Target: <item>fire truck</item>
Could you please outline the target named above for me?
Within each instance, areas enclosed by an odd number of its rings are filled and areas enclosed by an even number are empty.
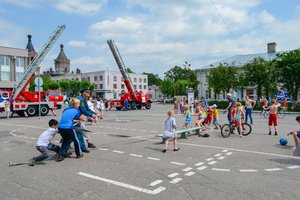
[[[107,40],[108,45],[116,62],[119,69],[123,77],[125,85],[128,91],[128,92],[123,91],[121,92],[121,96],[119,100],[113,100],[109,103],[111,107],[116,107],[117,110],[120,110],[126,106],[128,110],[140,109],[144,106],[146,109],[150,109],[152,101],[148,98],[148,93],[144,93],[141,91],[134,91],[132,85],[133,85],[130,78],[129,74],[127,72],[126,67],[123,61],[119,51],[113,40]],[[125,100],[127,100],[127,105],[125,105]]]
[[[0,90],[0,112],[4,112],[4,101],[8,99],[11,103],[11,111],[18,114],[20,116],[31,116],[38,115],[39,113],[43,116],[48,114],[49,110],[53,111],[53,109],[57,108],[57,102],[63,101],[63,96],[61,95],[56,96],[51,94],[51,91],[40,92],[40,94],[37,92],[31,92],[27,91],[27,88],[32,79],[35,77],[35,72],[37,71],[37,67],[43,60],[54,44],[60,36],[65,29],[65,25],[62,25],[57,28],[39,53],[36,55],[27,67],[21,78],[16,81],[12,90]]]

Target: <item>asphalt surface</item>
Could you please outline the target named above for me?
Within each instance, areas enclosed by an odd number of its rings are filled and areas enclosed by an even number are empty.
[[[104,113],[104,119],[98,124],[86,126],[93,131],[90,135],[93,142],[97,147],[80,159],[68,158],[61,162],[57,162],[52,158],[32,167],[25,165],[9,167],[8,162],[26,162],[31,158],[39,154],[35,147],[35,142],[40,133],[47,128],[47,122],[52,118],[59,120],[61,111],[57,111],[57,116],[52,116],[24,118],[16,117],[8,120],[4,118],[4,114],[0,114],[0,185],[1,189],[0,200],[31,199],[41,199],[45,200],[62,199],[112,199],[170,199],[175,200],[206,199],[241,199],[245,200],[256,199],[282,199],[289,200],[300,199],[300,158],[292,156],[294,143],[291,136],[287,137],[286,133],[299,127],[295,120],[296,115],[287,115],[279,121],[279,136],[268,136],[267,119],[254,113],[254,122],[252,133],[244,138],[240,138],[235,134],[226,139],[222,137],[219,130],[206,130],[210,137],[205,138],[192,135],[185,139],[179,139],[179,151],[175,153],[171,142],[167,153],[162,153],[163,145],[157,135],[163,132],[164,126],[164,121],[167,117],[166,112],[173,107],[169,105],[154,104],[152,110],[118,111],[113,110]],[[180,130],[184,121],[184,116],[179,114],[175,116]],[[289,140],[285,147],[279,144],[279,137],[285,137]],[[220,123],[225,123],[226,116],[220,112]],[[61,139],[58,134],[55,138],[56,143]]]

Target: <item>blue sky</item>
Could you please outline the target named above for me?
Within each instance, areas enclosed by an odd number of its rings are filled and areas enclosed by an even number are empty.
[[[114,39],[126,65],[138,73],[147,72],[158,74],[162,77],[165,72],[176,65],[182,66],[186,60],[191,64],[191,68],[196,69],[219,60],[238,54],[259,53],[266,52],[266,44],[270,42],[277,42],[277,51],[295,49],[300,47],[300,1],[296,0],[279,1],[275,0],[253,0],[249,1],[231,0],[62,0],[0,0],[0,45],[21,48],[25,48],[27,43],[27,34],[31,34],[35,50],[39,51],[56,27],[61,24],[65,24],[67,28],[47,56],[41,65],[44,70],[52,66],[60,50],[59,45],[64,43],[66,56],[71,60],[71,70],[79,68],[84,72],[95,71],[107,69],[118,70],[106,43],[106,39]]]

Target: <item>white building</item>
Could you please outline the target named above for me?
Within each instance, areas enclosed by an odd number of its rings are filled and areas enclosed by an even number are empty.
[[[208,84],[207,75],[208,75],[211,68],[215,68],[219,66],[221,64],[226,64],[229,66],[238,67],[242,67],[247,64],[251,62],[256,58],[262,58],[268,61],[272,60],[276,57],[279,52],[276,52],[276,43],[268,43],[267,46],[267,52],[265,53],[252,54],[240,55],[236,55],[216,62],[205,66],[201,68],[196,70],[197,74],[197,80],[200,82],[198,86],[198,93],[199,97],[203,97],[207,99],[209,98],[211,99],[222,100],[226,98],[226,94],[215,95],[213,91],[210,92],[208,88]],[[247,95],[256,95],[256,89],[255,87],[247,86],[249,87],[245,87],[243,91],[230,91],[232,92],[234,97],[239,98],[241,99]]]
[[[91,82],[91,83],[95,85],[94,93],[93,95],[97,97],[101,97],[107,99],[118,99],[122,90],[125,90],[127,93],[127,89],[123,81],[123,78],[121,73],[117,71],[103,70],[105,71],[99,71],[91,72],[76,74],[67,74],[63,76],[60,76],[52,77],[53,80],[79,80],[77,81],[87,80]],[[144,93],[148,93],[148,77],[147,75],[130,73],[129,75],[132,81],[133,87],[134,90],[141,91]]]

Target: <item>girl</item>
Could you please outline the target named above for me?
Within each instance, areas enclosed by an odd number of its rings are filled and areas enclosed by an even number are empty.
[[[187,129],[188,128],[188,124],[189,126],[192,122],[192,118],[191,115],[192,117],[190,110],[189,105],[185,105],[184,108],[184,115],[186,116],[185,123],[183,127],[185,128],[183,129]],[[189,134],[189,132],[186,133]]]
[[[173,116],[173,110],[172,112],[171,110],[167,112],[168,117],[166,121],[165,120],[165,125],[164,138],[166,138],[165,145],[165,147],[163,151],[161,152],[165,153],[166,152],[168,147],[169,141],[170,138],[174,138],[173,141],[174,148],[173,151],[177,151],[181,148],[177,147],[177,143],[176,130],[177,127],[175,118]]]
[[[240,102],[237,102],[235,103],[236,109],[234,117],[234,120],[236,124],[237,122],[238,132],[241,138],[242,137],[243,137],[241,132],[242,128],[242,120],[241,118],[244,111],[242,106]]]

